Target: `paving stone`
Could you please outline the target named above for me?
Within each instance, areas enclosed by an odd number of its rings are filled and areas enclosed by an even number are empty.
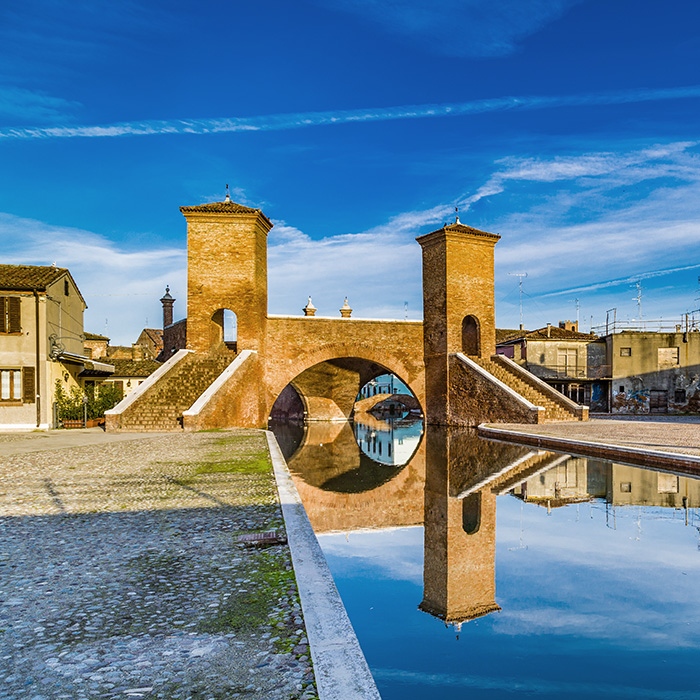
[[[264,549],[249,549],[236,544],[235,537],[252,531],[284,531],[273,476],[230,472],[198,473],[198,466],[222,449],[221,440],[227,433],[185,433],[68,447],[11,453],[0,459],[0,679],[0,698],[174,698],[237,697],[269,700],[299,698],[302,679],[304,698],[316,697],[311,664],[305,654],[289,652],[305,638],[288,546],[278,542]],[[271,572],[288,571],[290,576],[273,586]],[[0,434],[0,446],[10,449],[13,443]],[[256,435],[256,431],[241,431],[242,436]],[[48,449],[50,439],[39,444]]]

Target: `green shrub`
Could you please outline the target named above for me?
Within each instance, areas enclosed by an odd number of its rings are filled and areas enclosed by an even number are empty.
[[[93,391],[83,391],[79,386],[73,385],[67,393],[62,383],[58,378],[55,385],[55,398],[59,420],[82,420],[85,415],[85,408],[84,397],[87,396],[87,419],[103,418],[105,411],[114,407],[122,398],[122,390],[114,384],[101,384]]]

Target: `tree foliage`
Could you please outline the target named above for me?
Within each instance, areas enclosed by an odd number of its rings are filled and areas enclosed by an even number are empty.
[[[75,384],[67,392],[61,381],[57,379],[55,385],[55,400],[57,407],[59,420],[80,420],[84,418],[86,405],[85,398],[87,396],[87,419],[103,418],[105,411],[114,407],[122,398],[122,390],[117,386],[110,383],[103,383],[91,391],[85,391]]]

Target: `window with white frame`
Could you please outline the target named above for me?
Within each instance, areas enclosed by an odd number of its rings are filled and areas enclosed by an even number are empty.
[[[22,401],[22,373],[20,369],[0,369],[0,401]]]

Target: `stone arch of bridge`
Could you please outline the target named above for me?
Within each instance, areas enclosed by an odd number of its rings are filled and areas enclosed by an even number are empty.
[[[268,398],[267,413],[271,414],[275,402],[286,387],[290,384],[302,400],[307,420],[346,420],[350,417],[355,400],[361,386],[381,374],[392,373],[408,386],[424,410],[424,379],[422,371],[422,358],[412,358],[410,363],[379,348],[361,347],[354,345],[333,346],[329,345],[309,351],[294,359],[290,358],[286,364],[279,362],[268,368],[267,377]]]

